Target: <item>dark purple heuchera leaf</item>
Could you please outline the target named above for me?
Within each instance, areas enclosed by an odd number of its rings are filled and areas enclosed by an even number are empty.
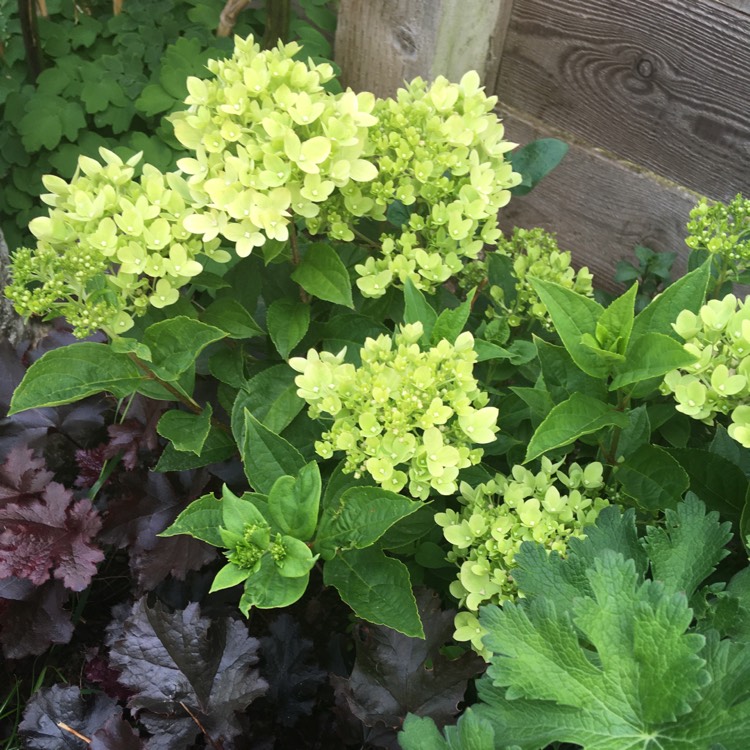
[[[160,538],[156,535],[168,527],[186,506],[201,494],[208,478],[206,471],[183,473],[177,476],[151,472],[146,475],[141,472],[120,474],[117,487],[110,487],[108,506],[100,539],[119,548],[128,547],[131,568],[140,591],[151,590],[169,574],[183,580],[188,571],[198,569],[215,558],[217,552],[210,545],[188,536]]]
[[[107,628],[107,644],[110,649],[110,665],[120,671],[119,682],[134,691],[127,705],[139,714],[139,720],[152,731],[162,733],[165,722],[173,726],[173,733],[181,739],[155,736],[148,744],[149,749],[174,750],[186,747],[188,709],[196,716],[214,741],[230,740],[242,731],[234,713],[245,710],[252,701],[266,692],[268,685],[252,667],[257,663],[258,640],[250,637],[244,623],[226,618],[213,621],[200,615],[199,605],[193,602],[183,610],[171,613],[158,603],[154,608],[148,608],[145,597],[136,602],[124,618],[121,613]],[[198,736],[198,726],[194,723],[191,736]]]
[[[367,624],[360,625],[356,641],[357,657],[351,676],[347,679],[336,677],[332,678],[339,699],[345,701],[352,713],[366,725],[372,727],[380,723],[395,733],[409,712],[422,716],[430,716],[440,727],[452,720],[458,712],[458,704],[462,699],[469,679],[481,671],[484,663],[476,654],[469,652],[456,659],[449,659],[440,653],[441,647],[452,641],[454,610],[441,611],[438,596],[427,590],[419,590],[417,594],[417,601],[426,636],[425,640],[407,637],[386,627]]]
[[[69,593],[59,581],[51,581],[37,588],[28,580],[13,578],[0,580],[0,640],[5,658],[16,659],[43,653],[52,644],[64,644],[69,642],[74,630],[70,617],[70,613],[63,608],[69,597]]]
[[[92,735],[89,750],[142,750],[145,745],[131,725],[118,716],[113,716],[105,722],[105,724]]]
[[[128,418],[121,423],[110,425],[107,429],[109,441],[104,450],[105,458],[113,458],[120,454],[124,467],[128,470],[134,470],[139,462],[139,457],[145,457],[156,452],[159,446],[159,441],[156,426],[160,418],[167,407],[165,403],[138,396],[133,399],[128,409]],[[146,465],[151,465],[152,461],[146,461]]]
[[[119,701],[126,701],[132,693],[118,682],[119,672],[111,667],[107,658],[99,653],[98,647],[87,650],[87,659],[83,673],[86,680],[91,683],[98,686],[108,696]]]
[[[24,748],[29,750],[81,750],[84,743],[72,733],[62,728],[58,724],[63,723],[85,737],[90,738],[110,720],[121,716],[121,710],[113,700],[100,694],[84,697],[78,687],[53,686],[36,692],[27,704],[23,719],[18,728],[20,736],[24,739]]]
[[[268,699],[275,705],[278,721],[285,726],[292,726],[303,716],[308,715],[312,712],[319,687],[327,680],[327,673],[318,667],[309,663],[313,653],[313,642],[302,637],[299,626],[289,614],[283,614],[276,618],[269,628],[271,635],[261,638],[262,672],[269,682]]]
[[[0,469],[0,578],[16,576],[40,585],[53,576],[74,592],[87,588],[104,554],[91,542],[101,527],[101,520],[89,500],[75,500],[72,492],[56,482],[47,482],[50,475],[28,449],[18,448],[13,450]]]

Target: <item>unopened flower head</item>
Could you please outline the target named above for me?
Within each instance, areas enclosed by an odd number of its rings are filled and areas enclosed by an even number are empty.
[[[461,333],[453,344],[443,339],[434,347],[422,351],[419,344],[423,331],[421,322],[403,326],[394,336],[382,335],[376,339],[368,338],[360,352],[361,366],[344,362],[345,350],[336,355],[311,349],[306,357],[291,358],[290,364],[299,374],[295,380],[299,396],[308,403],[310,417],[332,417],[333,423],[315,446],[319,455],[327,459],[337,451],[345,451],[345,472],[367,475],[384,488],[398,492],[408,484],[408,492],[414,497],[426,499],[431,489],[445,496],[457,492],[459,471],[480,461],[482,450],[472,446],[494,442],[498,409],[487,405],[489,396],[480,390],[472,371],[476,358],[471,333]]]
[[[451,593],[458,599],[463,610],[456,616],[454,637],[460,641],[469,641],[478,653],[485,654],[481,639],[485,632],[480,626],[477,617],[478,607],[488,603],[498,604],[518,597],[518,589],[513,577],[514,558],[524,540],[540,543],[548,550],[564,554],[570,537],[584,537],[585,527],[594,523],[601,509],[610,503],[600,495],[603,487],[603,465],[597,462],[582,466],[573,462],[565,472],[561,468],[562,462],[554,463],[543,457],[541,471],[535,473],[522,466],[514,466],[510,476],[498,474],[494,480],[474,488],[461,483],[461,509],[436,514],[435,519],[448,542],[453,545],[447,559],[459,567],[458,577],[450,586]]]
[[[729,435],[746,447],[750,448],[750,301],[738,299],[730,293],[721,300],[711,300],[695,314],[687,310],[682,311],[673,325],[674,329],[685,341],[684,348],[696,357],[696,361],[686,367],[672,371],[666,375],[661,388],[662,393],[674,395],[677,410],[707,424],[713,424],[717,414],[730,414]]]
[[[36,249],[19,249],[13,264],[13,282],[5,291],[20,314],[27,315],[63,315],[73,324],[76,335],[85,336],[101,327],[111,334],[125,333],[133,324],[133,317],[144,313],[149,306],[164,307],[177,301],[179,288],[202,271],[202,265],[196,258],[200,254],[222,261],[230,258],[226,252],[218,249],[219,240],[205,244],[184,229],[183,220],[189,213],[190,196],[186,183],[176,174],[163,174],[151,165],[144,163],[141,178],[134,179],[135,167],[142,157],[139,153],[124,163],[115,153],[102,148],[100,152],[103,162],[84,156],[79,157],[78,168],[70,183],[51,175],[43,177],[44,185],[51,192],[41,197],[50,207],[48,216],[33,219],[29,228],[38,240]]]
[[[510,327],[516,327],[537,320],[546,330],[553,330],[553,324],[546,307],[534,289],[529,279],[533,277],[554,282],[581,295],[593,296],[593,277],[586,266],[576,271],[571,265],[571,253],[559,249],[554,235],[539,228],[531,229],[515,228],[511,236],[501,238],[492,254],[509,259],[513,275],[516,279],[512,293],[507,292],[505,288],[490,281],[489,293],[496,307],[488,309],[488,315],[493,318],[498,312],[505,317]],[[478,284],[489,275],[491,253],[488,253],[482,261],[477,261],[468,269],[462,284],[467,289]]]

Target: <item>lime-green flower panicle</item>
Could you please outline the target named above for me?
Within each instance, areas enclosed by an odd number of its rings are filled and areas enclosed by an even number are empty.
[[[298,395],[308,403],[310,417],[332,417],[333,423],[315,446],[319,455],[327,459],[337,451],[346,452],[345,471],[369,476],[384,488],[398,492],[408,484],[408,492],[414,497],[426,499],[431,489],[445,496],[457,492],[459,470],[480,462],[482,450],[472,445],[490,443],[496,438],[498,410],[488,404],[488,395],[480,390],[472,371],[476,358],[471,333],[460,334],[453,345],[446,340],[423,352],[418,343],[423,333],[422,323],[403,326],[394,336],[383,335],[375,339],[367,338],[360,353],[362,364],[358,367],[344,362],[345,350],[337,355],[309,350],[307,357],[292,358],[289,363],[297,372]]]
[[[494,480],[474,488],[462,483],[460,499],[464,506],[458,511],[450,510],[436,514],[435,520],[443,529],[444,538],[453,546],[447,558],[459,567],[458,577],[450,586],[451,593],[458,599],[463,610],[456,616],[454,637],[460,641],[470,641],[476,653],[484,654],[482,639],[484,631],[479,624],[477,616],[479,606],[490,603],[498,604],[518,597],[518,589],[513,577],[514,558],[524,541],[533,541],[564,555],[570,537],[584,537],[585,527],[594,523],[601,509],[610,503],[600,495],[603,485],[603,466],[597,461],[583,467],[573,462],[567,471],[561,471],[562,462],[554,463],[543,457],[541,471],[535,474],[524,466],[514,466],[510,476],[497,475]]]
[[[465,261],[476,259],[485,243],[494,243],[500,235],[496,214],[510,199],[510,188],[522,181],[505,156],[516,145],[504,140],[504,128],[493,111],[497,97],[488,97],[480,86],[478,74],[473,71],[464,75],[458,84],[439,76],[431,85],[418,78],[399,91],[396,99],[378,100],[373,113],[379,120],[369,132],[378,169],[378,177],[362,187],[363,196],[374,204],[368,215],[383,219],[388,206],[399,200],[411,213],[400,231],[381,236],[381,252],[356,268],[359,278],[357,283],[364,296],[380,297],[391,284],[402,285],[408,277],[417,288],[431,293],[451,276],[460,275]]]
[[[340,213],[345,202],[340,190],[349,187],[349,202],[362,216],[371,204],[363,199],[355,200],[358,185],[377,176],[376,166],[366,158],[369,128],[376,120],[371,113],[376,100],[372,94],[347,92],[332,95],[323,86],[335,76],[331,65],[295,60],[302,47],[293,42],[262,51],[251,35],[246,41],[237,37],[231,59],[209,61],[210,79],[188,78],[187,110],[171,115],[177,139],[196,155],[177,162],[188,180],[197,208],[185,221],[185,228],[207,240],[221,235],[235,244],[237,254],[243,258],[270,239],[283,241],[288,238],[293,214],[302,218],[314,233],[325,230],[336,239],[354,239],[351,230],[343,224]]]
[[[14,257],[11,284],[4,290],[21,315],[63,315],[73,324],[75,335],[84,336],[100,328],[111,334],[125,333],[133,324],[133,317],[144,313],[149,306],[164,307],[177,301],[179,288],[202,271],[199,254],[225,261],[229,256],[218,248],[218,240],[205,244],[184,229],[183,222],[189,212],[190,194],[186,183],[176,174],[163,174],[151,165],[144,163],[141,178],[134,179],[135,168],[141,157],[139,153],[124,163],[115,153],[101,147],[100,154],[104,163],[85,156],[79,157],[78,168],[70,183],[56,176],[45,176],[43,182],[50,192],[41,198],[50,206],[48,216],[33,219],[29,228],[38,240],[36,249],[20,249]]]
[[[750,448],[750,301],[738,299],[730,293],[721,300],[711,300],[701,308],[697,315],[687,310],[681,312],[673,326],[675,330],[685,341],[684,348],[696,357],[696,361],[689,366],[672,371],[666,375],[661,387],[662,393],[674,395],[677,410],[707,424],[713,424],[717,414],[729,414],[731,419],[728,434],[745,447]]]

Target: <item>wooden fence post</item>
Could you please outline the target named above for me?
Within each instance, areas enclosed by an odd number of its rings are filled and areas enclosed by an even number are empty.
[[[503,43],[513,0],[341,0],[335,43],[335,58],[342,70],[343,84],[357,90],[368,90],[381,97],[392,96],[404,81],[419,76],[429,80],[441,74],[456,82],[468,70],[477,70],[490,91],[494,90],[499,69]]]

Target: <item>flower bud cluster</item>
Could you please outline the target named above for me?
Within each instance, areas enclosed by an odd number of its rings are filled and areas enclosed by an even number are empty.
[[[500,235],[496,214],[510,199],[509,189],[522,180],[504,156],[516,145],[504,140],[504,128],[493,112],[497,97],[487,97],[480,85],[477,73],[472,71],[455,84],[440,76],[430,85],[418,78],[399,91],[396,99],[379,100],[372,111],[379,121],[369,130],[379,171],[377,178],[363,187],[363,194],[374,204],[369,215],[384,219],[386,207],[398,200],[412,213],[400,232],[381,236],[381,253],[356,267],[359,290],[367,297],[380,297],[391,284],[402,285],[408,277],[420,290],[432,292],[450,277],[461,274],[464,261],[476,259],[485,243],[494,243]]]
[[[731,423],[728,429],[728,434],[745,447],[750,448],[750,300],[739,300],[730,293],[721,300],[711,300],[696,314],[683,309],[672,328],[685,340],[684,349],[696,357],[696,361],[686,367],[672,371],[665,376],[661,389],[663,394],[674,394],[677,411],[712,425],[716,414],[731,414]]]
[[[546,307],[534,289],[529,279],[533,277],[554,282],[581,295],[593,296],[593,277],[586,266],[576,271],[571,265],[571,252],[559,250],[555,235],[540,228],[530,229],[516,228],[511,236],[498,241],[496,252],[511,259],[515,279],[515,298],[507,299],[502,287],[495,285],[490,286],[489,293],[496,305],[504,314],[510,326],[515,327],[537,320],[547,330],[553,330],[553,324]],[[481,264],[486,272],[486,258]],[[495,312],[490,308],[490,316]]]
[[[547,549],[564,555],[570,537],[584,537],[584,526],[593,524],[602,508],[610,503],[599,495],[604,485],[602,464],[594,462],[582,467],[574,462],[566,472],[560,469],[562,462],[554,463],[543,457],[541,471],[535,474],[523,466],[514,466],[509,477],[499,474],[492,481],[472,488],[462,482],[460,500],[464,505],[459,511],[449,510],[436,514],[435,519],[452,548],[446,558],[459,566],[458,577],[449,588],[464,610],[456,616],[454,637],[460,641],[470,641],[475,651],[483,655],[482,638],[485,632],[476,618],[479,606],[490,603],[499,604],[519,596],[513,576],[514,558],[524,540],[540,543]]]
[[[467,332],[460,334],[453,345],[445,339],[424,352],[418,343],[424,331],[421,322],[403,326],[393,337],[386,335],[366,339],[360,352],[361,367],[344,362],[345,350],[337,355],[309,350],[307,357],[290,358],[289,364],[300,374],[295,380],[298,395],[308,403],[310,417],[330,415],[334,423],[315,445],[318,454],[327,459],[336,451],[346,452],[344,472],[368,475],[383,488],[397,492],[406,486],[413,497],[427,499],[431,488],[444,496],[456,493],[459,470],[480,462],[482,450],[470,446],[490,443],[496,438],[498,410],[488,405],[488,395],[480,390],[472,371],[476,360],[472,335]]]
[[[685,241],[691,249],[704,249],[714,254],[722,256],[737,273],[750,267],[750,200],[738,195],[728,204],[717,203],[711,204],[703,198],[691,212],[687,228],[689,234]]]
[[[62,314],[73,324],[75,335],[83,337],[100,327],[112,334],[125,333],[133,324],[132,316],[144,313],[148,306],[164,307],[178,300],[178,289],[203,270],[196,258],[200,253],[219,260],[228,260],[228,253],[217,249],[218,241],[205,245],[183,227],[183,220],[189,212],[190,197],[186,183],[176,174],[164,175],[151,165],[144,164],[141,178],[134,179],[135,167],[142,156],[138,154],[124,163],[115,153],[102,148],[100,152],[104,164],[85,156],[79,157],[78,170],[69,183],[58,177],[48,175],[43,178],[45,187],[51,192],[41,197],[51,207],[47,216],[33,219],[29,227],[38,240],[36,249],[20,249],[14,258],[13,281],[4,291],[22,315]]]
[[[171,115],[177,139],[196,155],[178,161],[179,168],[187,175],[196,208],[184,223],[187,228],[207,241],[221,235],[235,244],[238,256],[245,257],[269,239],[287,241],[293,214],[303,218],[312,233],[327,231],[334,239],[354,239],[348,224],[349,215],[364,216],[373,203],[364,197],[358,185],[375,178],[378,169],[364,157],[368,147],[367,128],[376,122],[371,113],[376,98],[370,93],[354,94],[351,90],[334,96],[323,87],[335,76],[331,64],[304,63],[293,58],[302,48],[295,42],[262,51],[251,35],[247,40],[236,37],[233,56],[225,60],[210,60],[207,67],[215,75],[210,79],[187,78],[189,109]]]

